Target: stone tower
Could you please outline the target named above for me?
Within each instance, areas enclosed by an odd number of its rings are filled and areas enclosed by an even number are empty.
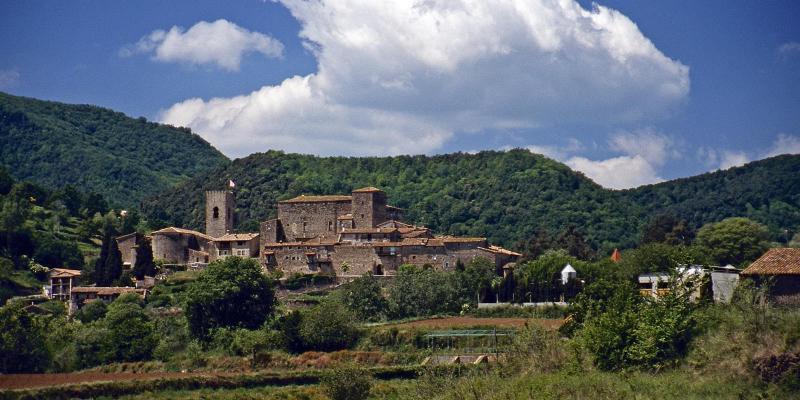
[[[235,203],[234,195],[233,191],[225,190],[217,191],[206,191],[206,205],[205,216],[206,226],[205,230],[207,235],[216,238],[233,231]]]
[[[372,187],[357,189],[352,192],[352,196],[351,211],[355,228],[372,228],[381,223],[386,221],[386,194],[379,189]]]

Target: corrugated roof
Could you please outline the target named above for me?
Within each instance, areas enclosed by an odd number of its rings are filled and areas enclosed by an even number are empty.
[[[743,275],[800,275],[800,249],[796,248],[775,248],[770,249],[741,273]]]
[[[233,233],[229,233],[214,239],[213,240],[217,242],[238,241],[248,241],[256,238],[260,235],[257,233],[238,233],[240,234]]]
[[[169,227],[156,231],[152,232],[151,235],[160,234],[188,234],[198,236],[208,240],[212,240],[212,237],[197,231],[182,228],[174,227]]]
[[[302,195],[291,199],[280,201],[278,203],[299,203],[322,202],[346,202],[352,201],[352,196],[346,195],[330,195],[310,196]]]

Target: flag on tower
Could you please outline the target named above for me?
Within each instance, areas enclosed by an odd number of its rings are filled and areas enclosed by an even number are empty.
[[[233,180],[229,180],[229,186],[231,189],[235,188],[235,184]]]

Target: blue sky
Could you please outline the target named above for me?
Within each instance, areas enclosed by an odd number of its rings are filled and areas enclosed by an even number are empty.
[[[609,1],[599,2],[497,1],[490,7],[479,1],[385,3],[354,0],[284,1],[280,2],[142,1],[29,1],[0,3],[0,90],[29,97],[104,106],[135,116],[191,127],[232,158],[271,148],[324,155],[376,155],[468,151],[524,147],[562,161],[607,187],[622,188],[709,171],[776,154],[800,152],[800,7],[796,1]]]

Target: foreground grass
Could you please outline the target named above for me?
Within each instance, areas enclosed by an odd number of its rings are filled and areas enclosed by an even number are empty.
[[[655,374],[639,373],[569,372],[533,373],[507,377],[495,370],[475,372],[462,377],[440,376],[433,374],[423,374],[418,380],[393,380],[376,382],[369,398],[384,400],[428,400],[432,399],[451,400],[484,399],[488,400],[559,399],[706,399],[800,399],[800,393],[787,392],[774,385],[764,385],[748,381],[724,379],[714,376],[695,375],[687,371],[680,370]],[[122,398],[131,400],[158,399],[301,399],[308,400],[327,399],[318,385],[294,386],[210,390],[208,389],[148,392]]]

